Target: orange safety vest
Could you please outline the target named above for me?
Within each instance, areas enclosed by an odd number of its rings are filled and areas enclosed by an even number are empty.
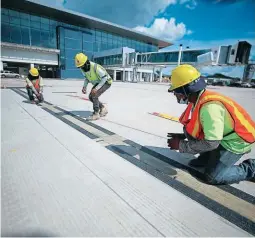
[[[251,118],[247,112],[238,104],[228,97],[222,95],[218,93],[212,91],[206,90],[201,95],[191,115],[191,118],[189,119],[191,112],[193,108],[193,103],[189,103],[186,109],[181,116],[179,120],[185,127],[186,131],[195,138],[200,139],[204,139],[204,134],[202,126],[200,120],[200,110],[203,105],[204,104],[210,101],[216,101],[221,102],[230,114],[234,122],[234,130],[242,139],[251,144],[255,142],[255,122]]]
[[[33,80],[30,80],[37,91],[38,90],[40,89],[40,83],[39,85],[40,81],[40,78],[37,79],[32,81]],[[28,84],[27,87],[29,87]]]

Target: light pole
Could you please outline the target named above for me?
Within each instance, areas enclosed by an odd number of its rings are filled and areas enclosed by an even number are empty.
[[[178,66],[179,66],[181,62],[182,48],[182,44],[180,44],[179,52],[178,59]]]

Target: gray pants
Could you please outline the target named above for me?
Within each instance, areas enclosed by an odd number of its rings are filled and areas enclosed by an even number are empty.
[[[33,88],[27,87],[27,89],[26,87],[27,91],[30,101],[34,101],[34,93],[32,89]],[[44,100],[43,96],[41,93],[38,99],[39,102],[43,102]]]
[[[97,90],[96,94],[92,95],[90,92],[89,96],[89,100],[93,103],[93,107],[94,113],[98,113],[100,110],[101,109],[103,108],[103,104],[99,101],[99,96],[101,96],[106,90],[110,88],[111,84],[110,85],[107,81],[99,90]],[[94,85],[92,89],[93,89],[98,85]]]

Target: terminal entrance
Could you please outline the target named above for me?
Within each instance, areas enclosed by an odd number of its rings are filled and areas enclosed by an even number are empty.
[[[29,63],[11,62],[3,62],[3,70],[11,71],[11,72],[19,74],[22,76],[27,76],[30,68],[30,64]],[[57,74],[58,66],[54,65],[48,65],[34,64],[34,68],[35,67],[38,69],[41,76],[41,77],[46,78],[57,78]]]

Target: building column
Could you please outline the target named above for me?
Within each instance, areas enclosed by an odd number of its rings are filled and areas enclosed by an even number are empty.
[[[150,77],[149,81],[152,82],[153,82],[153,73],[150,73]]]
[[[113,70],[113,81],[116,81],[116,70]]]
[[[122,73],[122,82],[126,81],[125,80],[125,70],[123,70]]]
[[[30,69],[33,68],[34,68],[34,64],[32,62],[30,65]]]
[[[127,71],[127,81],[130,81],[130,71]]]
[[[159,82],[162,82],[162,68],[160,69]]]
[[[4,62],[0,61],[0,69],[2,72],[3,68],[3,63]]]

